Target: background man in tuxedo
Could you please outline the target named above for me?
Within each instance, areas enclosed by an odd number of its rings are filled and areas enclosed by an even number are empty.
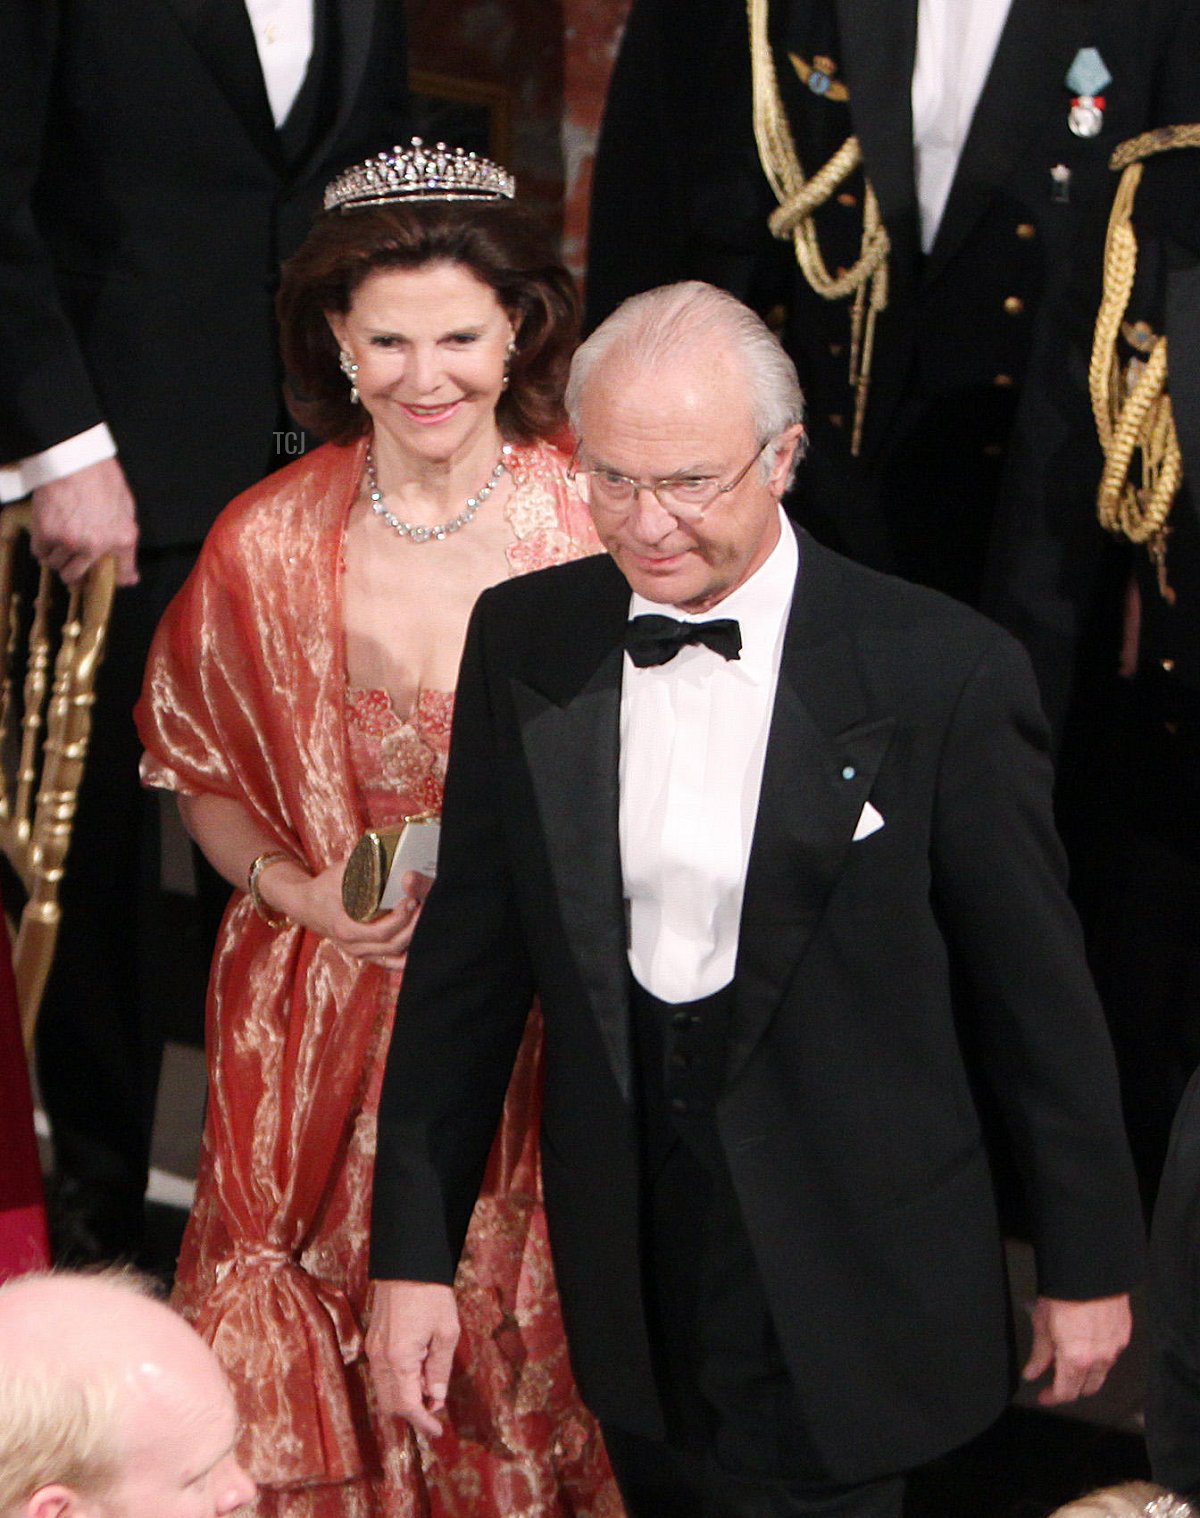
[[[569,389],[580,485],[611,555],[488,591],[475,611],[459,687],[438,874],[410,955],[380,1111],[372,1260],[379,1296],[368,1342],[382,1398],[424,1430],[437,1429],[456,1331],[452,1277],[532,994],[544,1010],[546,1072],[542,1140],[546,1205],[572,1357],[582,1395],[599,1416],[632,1515],[898,1514],[904,1471],[976,1433],[1000,1412],[1011,1388],[1008,1312],[999,1231],[967,1066],[991,1084],[1022,1158],[1035,1228],[1040,1290],[1029,1376],[1055,1368],[1047,1402],[1095,1392],[1129,1334],[1127,1289],[1139,1263],[1138,1210],[1108,1047],[1063,886],[1063,862],[1051,820],[1046,735],[1026,657],[1007,635],[951,600],[859,568],[792,530],[778,506],[803,437],[796,371],[757,317],[721,291],[691,283],[631,299],[578,352]],[[955,1019],[951,976],[971,987],[970,1020]]]
[[[137,1246],[164,1015],[149,1003],[145,975],[159,876],[158,798],[139,791],[133,711],[151,634],[217,512],[229,499],[304,446],[283,410],[273,314],[278,265],[304,237],[327,180],[348,163],[404,138],[409,117],[402,0],[12,0],[0,9],[0,54],[5,60],[5,125],[0,148],[0,501],[32,494],[35,554],[72,582],[105,552],[116,553],[121,584],[99,681],[92,746],[63,893],[64,925],[39,1031],[39,1074],[54,1134],[59,1244],[76,1258],[110,1258]]]

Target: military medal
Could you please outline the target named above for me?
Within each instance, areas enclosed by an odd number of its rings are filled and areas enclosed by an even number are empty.
[[[1068,117],[1068,127],[1079,138],[1091,138],[1099,135],[1102,129],[1107,100],[1101,92],[1112,82],[1112,77],[1098,50],[1092,47],[1084,47],[1077,52],[1064,81],[1072,96]]]
[[[811,64],[794,53],[789,53],[790,60],[800,80],[813,94],[836,101],[846,101],[850,97],[847,86],[835,78],[838,66],[835,61],[824,55],[815,55]]]
[[[1099,135],[1103,124],[1103,115],[1106,103],[1103,96],[1084,95],[1073,98],[1069,112],[1068,125],[1073,134],[1082,138],[1090,138]]]

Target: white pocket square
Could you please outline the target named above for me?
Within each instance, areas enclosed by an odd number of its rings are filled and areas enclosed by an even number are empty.
[[[868,799],[864,804],[853,835],[853,841],[862,840],[880,829],[884,826],[884,818]]]

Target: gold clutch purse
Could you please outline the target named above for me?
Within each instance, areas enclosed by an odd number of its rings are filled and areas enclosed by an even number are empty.
[[[387,911],[398,902],[402,893],[402,877],[411,870],[433,877],[436,872],[436,859],[440,825],[437,812],[428,811],[407,817],[398,825],[364,832],[345,863],[342,881],[342,899],[346,914],[356,921],[367,922]]]

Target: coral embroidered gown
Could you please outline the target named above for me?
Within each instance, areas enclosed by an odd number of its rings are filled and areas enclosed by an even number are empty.
[[[177,1272],[176,1303],[211,1343],[231,1376],[244,1425],[239,1453],[261,1487],[256,1512],[277,1518],[620,1518],[622,1511],[597,1427],[578,1399],[569,1366],[540,1199],[537,1135],[540,1083],[540,1021],[533,1011],[455,1286],[463,1328],[451,1384],[446,1433],[430,1444],[376,1409],[362,1345],[368,1302],[367,1249],[375,1116],[400,975],[356,963],[295,924],[273,931],[238,894],[227,913],[214,958],[207,1017],[210,1094],[197,1194]],[[407,718],[395,713],[385,692],[347,688],[339,594],[342,531],[361,476],[363,448],[326,446],[237,499],[218,520],[194,572],[158,631],[138,712],[146,782],[181,791],[234,795],[289,853],[315,871],[345,856],[362,830],[440,804],[453,700],[451,692],[423,690]],[[594,551],[590,525],[566,492],[561,454],[539,443],[511,455],[509,570],[515,574]]]

